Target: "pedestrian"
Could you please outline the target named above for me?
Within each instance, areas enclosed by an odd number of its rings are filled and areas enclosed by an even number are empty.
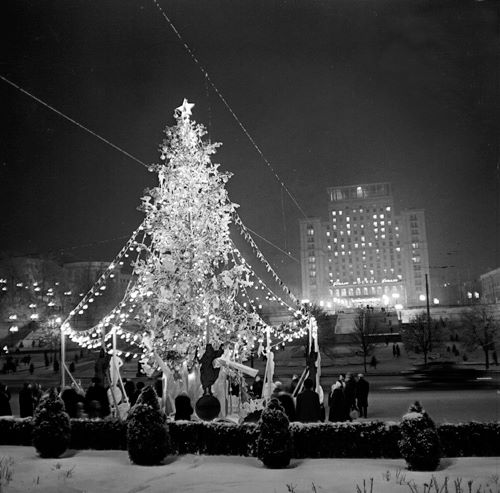
[[[493,350],[492,355],[492,359],[495,366],[498,366],[498,359],[496,350]]]
[[[280,391],[277,397],[287,416],[290,422],[296,421],[296,414],[295,403],[293,398],[291,394],[285,391]]]
[[[135,405],[136,402],[143,389],[145,386],[144,382],[139,381],[136,385],[136,390],[131,401],[131,406]]]
[[[254,397],[258,399],[261,398],[262,394],[263,386],[263,382],[260,376],[257,375],[251,387],[252,393]]]
[[[344,394],[341,383],[338,381],[332,385],[328,400],[329,408],[329,414],[328,418],[330,422],[338,422],[346,420],[346,414],[345,410],[346,408]]]
[[[75,371],[75,363],[72,361],[69,366],[69,369],[70,373],[74,373]]]
[[[398,359],[401,355],[400,347],[399,344],[396,344],[396,355]]]
[[[36,409],[37,408],[43,393],[42,390],[41,385],[38,383],[32,382],[31,386],[34,409]]]
[[[289,389],[289,393],[293,395],[296,388],[299,382],[299,376],[296,374],[295,373],[292,377],[291,382]]]
[[[276,381],[273,386],[273,390],[271,396],[271,398],[278,398],[279,393],[283,391],[283,385],[281,381]]]
[[[346,419],[350,420],[350,412],[356,409],[356,388],[357,384],[352,374],[348,373],[346,376],[344,392]]]
[[[104,418],[110,414],[110,407],[106,389],[102,386],[100,378],[94,377],[91,385],[88,389],[85,396],[85,403],[86,411],[91,418],[99,417]]]
[[[11,416],[12,414],[11,407],[9,402],[11,397],[10,392],[5,384],[1,383],[0,384],[0,416]]]
[[[374,368],[375,369],[376,369],[378,362],[377,358],[373,355],[370,361],[370,366]]]
[[[304,382],[304,390],[297,396],[296,415],[297,420],[301,422],[317,422],[321,420],[321,413],[319,396],[313,389],[314,383],[312,379],[308,378]]]
[[[61,399],[64,401],[65,409],[70,418],[76,418],[78,414],[78,403],[81,402],[83,403],[84,399],[76,390],[73,385],[70,387],[66,387],[61,394]]]
[[[363,374],[358,374],[358,380],[356,388],[356,392],[357,406],[360,413],[360,417],[367,418],[368,398],[369,390],[369,382],[365,379]]]
[[[30,375],[33,375],[35,368],[33,363],[31,363],[29,367],[29,371]]]
[[[396,344],[393,344],[392,350],[393,356],[393,358],[396,358],[397,354]]]
[[[175,399],[175,420],[185,420],[190,421],[193,413],[193,410],[190,398],[186,393],[180,393]]]
[[[20,416],[21,418],[33,416],[34,404],[32,390],[30,385],[26,381],[23,385],[23,387],[19,393],[19,402]]]

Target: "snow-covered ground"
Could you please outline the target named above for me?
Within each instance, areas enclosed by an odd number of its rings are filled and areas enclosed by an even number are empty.
[[[4,491],[8,493],[34,492],[43,493],[105,493],[110,492],[131,493],[226,492],[249,493],[310,493],[314,492],[335,493],[356,493],[358,485],[361,492],[371,492],[370,481],[373,477],[373,493],[409,493],[411,488],[405,483],[412,480],[418,489],[412,491],[424,492],[424,485],[434,476],[441,487],[448,476],[449,493],[458,491],[469,492],[467,481],[473,480],[471,492],[476,493],[480,485],[482,493],[500,492],[500,458],[469,458],[443,459],[440,469],[433,473],[411,472],[406,470],[404,460],[374,459],[315,459],[293,460],[289,468],[282,470],[268,470],[255,458],[227,456],[200,456],[190,455],[167,458],[164,465],[152,467],[137,466],[130,463],[126,451],[71,451],[60,459],[40,459],[32,447],[0,446],[0,457],[12,457],[13,480]],[[462,477],[462,490],[456,490],[453,482]]]

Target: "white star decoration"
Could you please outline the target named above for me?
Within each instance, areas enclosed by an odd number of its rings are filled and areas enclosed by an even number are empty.
[[[176,109],[180,114],[181,118],[188,118],[192,113],[191,111],[194,106],[194,104],[189,102],[184,98],[182,105],[176,108]]]

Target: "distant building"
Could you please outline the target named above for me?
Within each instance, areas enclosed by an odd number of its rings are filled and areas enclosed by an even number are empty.
[[[500,268],[496,269],[488,272],[480,276],[480,282],[482,294],[481,301],[487,304],[500,303]]]
[[[374,183],[328,188],[328,219],[312,218],[300,220],[302,292],[303,298],[327,308],[335,308],[371,305],[380,306],[388,305],[425,306],[425,274],[429,274],[428,250],[424,211],[420,209],[403,210],[399,215],[395,212],[391,183]]]

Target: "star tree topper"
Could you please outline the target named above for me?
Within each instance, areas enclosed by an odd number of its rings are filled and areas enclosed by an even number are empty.
[[[179,114],[182,119],[186,119],[188,118],[192,115],[192,111],[191,111],[194,106],[194,104],[193,103],[189,103],[185,97],[182,104],[182,105],[176,108],[176,112],[180,113]]]

